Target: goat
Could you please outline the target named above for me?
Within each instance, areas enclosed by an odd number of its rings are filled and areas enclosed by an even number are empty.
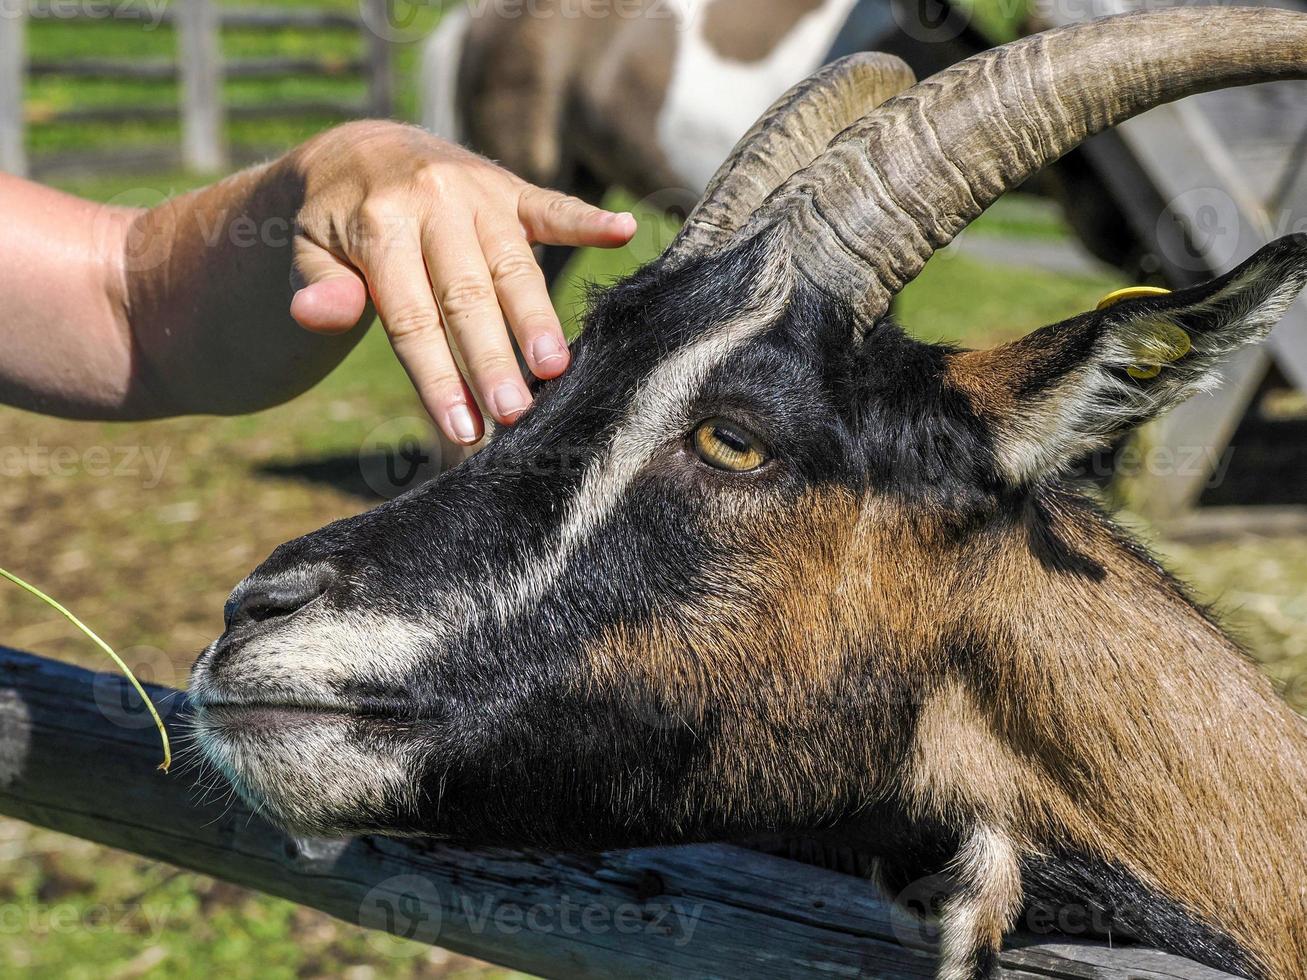
[[[1081,314],[993,350],[972,351],[911,340],[885,315],[892,297],[995,198],[1095,132],[1167,100],[1223,86],[1307,75],[1307,14],[1217,7],[1132,14],[1042,33],[971,58],[917,85],[901,60],[867,53],[836,62],[789,92],[746,135],[666,254],[596,297],[567,375],[542,386],[531,411],[458,468],[385,504],[281,546],[231,594],[224,635],[198,657],[190,693],[203,754],[271,817],[302,830],[426,835],[489,845],[587,849],[790,834],[873,855],[889,893],[938,875],[944,980],[988,976],[1005,935],[1035,908],[1087,909],[1111,931],[1251,978],[1299,978],[1307,959],[1307,728],[1184,588],[1061,474],[1078,458],[1212,384],[1220,358],[1264,337],[1307,282],[1307,235],[1285,237],[1213,282]]]
[[[446,16],[423,50],[420,87],[424,127],[495,159],[524,178],[599,203],[610,188],[620,186],[653,206],[685,218],[723,157],[773,99],[834,56],[871,48],[901,56],[917,74],[930,74],[990,46],[955,7],[919,0],[641,0],[637,3],[595,4],[593,16],[576,16],[576,0],[540,0],[528,16],[510,16],[493,3],[457,7]],[[562,271],[572,249],[555,247],[542,250],[542,264],[551,282]]]

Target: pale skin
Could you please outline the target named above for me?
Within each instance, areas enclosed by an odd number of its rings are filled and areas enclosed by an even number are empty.
[[[531,248],[536,243],[618,248],[634,235],[635,220],[529,184],[486,160],[410,126],[365,120],[327,131],[281,158],[146,210],[94,204],[0,174],[0,334],[0,402],[72,418],[141,419],[194,413],[237,414],[276,405],[306,390],[337,365],[360,338],[375,311],[428,413],[452,441],[471,445],[483,436],[482,414],[509,425],[530,405],[531,396],[513,350],[514,338],[531,375],[550,380],[568,367],[569,351]]]

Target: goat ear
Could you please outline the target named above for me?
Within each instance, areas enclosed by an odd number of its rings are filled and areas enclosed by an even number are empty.
[[[951,377],[990,426],[1000,474],[1017,486],[1069,467],[1093,451],[1108,445],[1124,432],[1159,415],[1195,393],[1215,387],[1219,380],[1215,369],[1222,358],[1242,346],[1262,341],[1307,284],[1307,234],[1296,234],[1271,243],[1229,274],[1203,285],[1164,295],[1130,299],[1037,331],[998,349],[957,354],[950,368]]]

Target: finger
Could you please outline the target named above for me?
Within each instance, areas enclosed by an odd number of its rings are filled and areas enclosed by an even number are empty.
[[[540,267],[531,248],[519,227],[509,217],[479,217],[478,223],[481,245],[500,305],[533,374],[542,380],[557,377],[566,369],[570,357],[563,332]]]
[[[561,193],[529,185],[519,197],[518,218],[531,241],[539,244],[608,247],[618,247],[629,242],[636,232],[636,219],[629,213],[612,213]]]
[[[458,347],[468,371],[470,383],[491,415],[502,423],[511,423],[529,406],[531,398],[519,369],[506,328],[493,281],[484,256],[471,212],[454,215],[447,212],[441,221],[428,223],[424,231],[424,250],[431,283],[446,327]]]
[[[415,230],[413,235],[381,250],[365,270],[374,303],[397,356],[413,383],[425,408],[446,435],[464,445],[477,442],[483,430],[480,414],[452,355],[431,288],[417,235]]]
[[[297,288],[290,303],[290,313],[293,319],[306,329],[316,333],[335,334],[347,331],[358,325],[365,313],[367,297],[366,286],[358,271],[325,249],[301,236],[295,238],[292,271],[292,286]]]

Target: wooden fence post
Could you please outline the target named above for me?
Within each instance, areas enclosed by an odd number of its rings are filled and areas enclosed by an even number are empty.
[[[178,60],[181,79],[182,146],[184,163],[190,168],[202,172],[217,172],[226,168],[228,161],[222,86],[223,78],[219,14],[213,0],[181,0],[177,8]]]
[[[26,2],[0,4],[0,170],[24,177],[28,171],[25,148],[24,98],[26,66],[25,26]]]
[[[364,0],[365,8],[362,12],[361,23],[365,42],[368,88],[368,110],[373,117],[384,118],[392,115],[394,103],[393,88],[392,54],[390,41],[384,34],[384,27],[388,22],[388,0]]]

